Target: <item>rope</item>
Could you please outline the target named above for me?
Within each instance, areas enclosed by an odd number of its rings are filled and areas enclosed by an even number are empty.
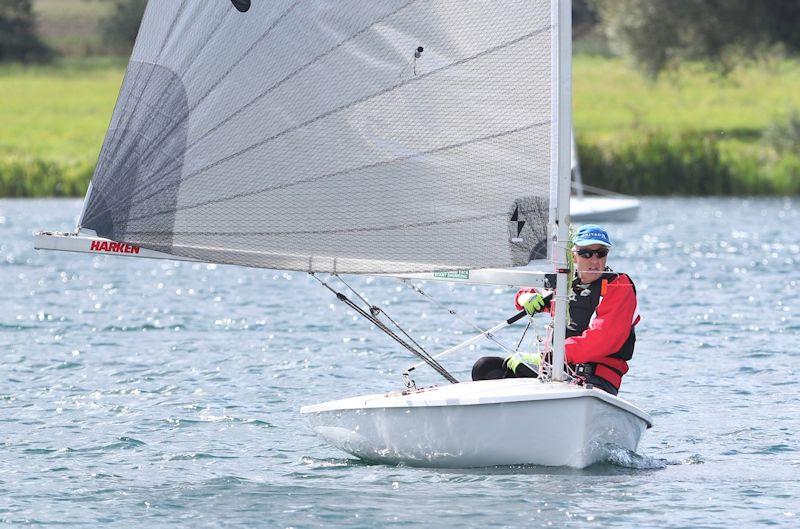
[[[386,311],[376,305],[371,304],[346,282],[344,280],[341,276],[336,275],[337,279],[343,283],[349,289],[366,305],[370,307],[370,312],[373,317],[377,317],[381,313],[421,351],[432,359],[434,358],[412,337],[394,320],[390,316]]]
[[[433,369],[451,383],[458,383],[458,381],[442,366],[423,349],[419,350],[399,337],[372,313],[365,310],[352,301],[343,294],[337,291],[328,284],[313,273],[309,274],[319,281],[322,285],[335,294],[338,299],[357,312],[413,354],[422,360]],[[408,336],[399,326],[398,327],[401,331]]]
[[[486,338],[492,341],[500,347],[508,354],[512,354],[516,351],[513,351],[495,337],[493,333],[488,333],[474,322],[465,317],[460,315],[457,311],[440,302],[425,292],[418,286],[414,284],[409,280],[405,279],[398,279],[404,284],[431,302],[445,310],[454,317],[472,327],[480,333],[485,334]]]
[[[515,354],[519,352],[519,349],[523,341],[526,334],[532,323],[534,319],[532,316],[530,316],[527,324],[518,342],[514,351]]]

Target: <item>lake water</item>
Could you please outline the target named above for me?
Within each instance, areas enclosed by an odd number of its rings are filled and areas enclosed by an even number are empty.
[[[784,199],[646,199],[639,222],[608,226],[617,245],[608,264],[631,275],[637,283],[642,314],[636,353],[620,394],[652,414],[656,426],[645,434],[637,454],[609,453],[608,461],[582,471],[531,467],[449,471],[364,464],[324,444],[299,414],[300,406],[363,393],[399,389],[401,372],[415,360],[340,304],[306,274],[187,263],[33,251],[31,234],[35,229],[71,230],[81,205],[76,200],[0,201],[0,355],[0,520],[9,524],[141,527],[653,527],[668,528],[800,526],[800,354],[799,349],[800,201]],[[353,284],[434,350],[455,344],[471,332],[468,327],[393,280],[353,279]],[[513,314],[512,289],[426,284],[426,291],[487,327]],[[488,342],[444,363],[457,377],[467,378],[473,359],[495,351]],[[524,326],[518,325],[500,336],[513,344]],[[433,373],[418,375],[418,385],[440,382]]]

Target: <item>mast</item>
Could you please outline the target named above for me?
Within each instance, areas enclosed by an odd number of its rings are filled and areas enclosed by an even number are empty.
[[[574,128],[573,126],[571,137],[572,176],[574,180],[571,183],[575,190],[577,198],[583,198],[584,194],[580,167],[580,163],[578,157],[575,137]]]
[[[569,270],[566,253],[569,234],[569,206],[571,179],[571,127],[572,121],[571,80],[572,43],[571,20],[571,0],[559,0],[558,5],[558,128],[557,132],[558,160],[557,209],[553,258],[557,274],[555,301],[552,374],[553,380],[564,380],[564,365],[566,322],[568,306],[567,277]]]

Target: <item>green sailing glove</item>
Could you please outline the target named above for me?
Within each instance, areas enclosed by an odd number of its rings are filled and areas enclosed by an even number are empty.
[[[528,364],[528,366],[532,366],[539,367],[541,360],[539,354],[523,353],[522,354],[512,355],[505,359],[505,366],[517,376],[517,370],[521,365]]]
[[[530,315],[536,314],[542,310],[546,304],[544,299],[541,295],[537,293],[533,293],[522,305],[526,312]]]

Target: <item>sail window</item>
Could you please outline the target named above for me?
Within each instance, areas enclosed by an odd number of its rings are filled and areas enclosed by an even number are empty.
[[[250,9],[251,5],[251,0],[231,0],[232,3],[237,10],[241,12],[246,12]]]

